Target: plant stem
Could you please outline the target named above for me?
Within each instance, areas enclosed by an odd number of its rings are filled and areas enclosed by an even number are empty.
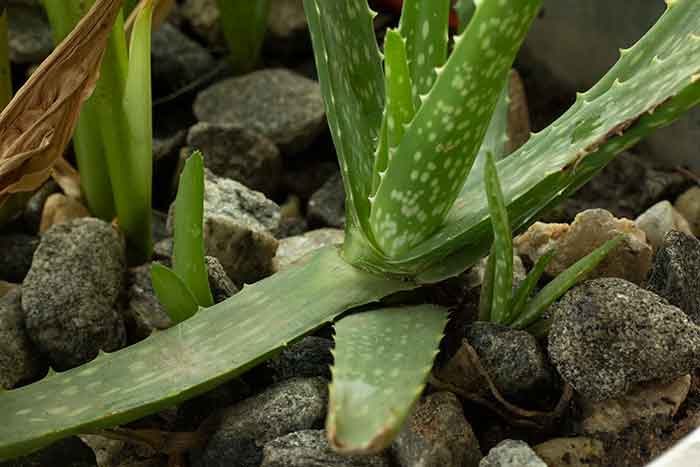
[[[9,58],[8,32],[7,25],[7,11],[3,8],[0,14],[0,111],[8,104],[12,96],[12,91],[11,72]]]
[[[258,64],[260,53],[266,30],[269,7],[269,0],[217,0],[223,32],[231,52],[231,61],[235,73],[243,74],[252,70]]]

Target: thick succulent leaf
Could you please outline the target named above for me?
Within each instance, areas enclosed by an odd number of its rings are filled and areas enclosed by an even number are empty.
[[[596,267],[607,255],[607,254],[619,244],[623,238],[622,235],[608,241],[583,258],[579,260],[560,274],[550,282],[530,301],[525,306],[521,313],[510,326],[517,329],[522,329],[534,323],[544,312],[549,306]]]
[[[521,314],[529,298],[532,293],[550,261],[554,257],[555,251],[552,249],[545,254],[539,257],[535,264],[519,287],[515,294],[514,294],[508,317],[505,324],[509,324]]]
[[[389,259],[400,260],[439,229],[460,191],[476,156],[515,55],[540,4],[540,0],[514,0],[510,2],[484,1],[478,5],[473,19],[464,33],[456,38],[454,50],[418,111],[395,155],[389,162],[386,175],[380,184],[372,209],[371,227],[376,244]],[[416,182],[408,184],[412,177],[417,178]]]
[[[420,305],[403,308],[390,308],[358,313],[342,319],[336,325],[334,361],[329,397],[329,410],[326,427],[331,445],[338,451],[346,453],[375,453],[387,447],[401,428],[413,405],[420,395],[436,355],[447,319],[447,310],[433,305]]]
[[[617,154],[637,143],[655,129],[669,124],[700,102],[700,3],[689,0],[675,0],[655,25],[637,44],[623,53],[619,61],[602,80],[586,93],[579,95],[575,104],[551,126],[534,136],[520,149],[497,164],[512,225],[516,231],[532,222],[538,214],[585,183]],[[400,260],[383,259],[382,269],[417,274],[419,281],[434,282],[459,273],[484,255],[490,244],[488,209],[482,181],[470,177],[439,232],[413,249]]]
[[[217,0],[217,4],[220,15],[221,28],[231,52],[230,61],[235,73],[246,73],[252,70],[258,64],[267,26],[268,17],[270,10],[270,0]]]
[[[65,436],[129,422],[204,392],[252,367],[292,341],[312,331],[347,309],[372,302],[392,293],[416,287],[412,282],[383,279],[352,267],[340,258],[335,247],[319,251],[306,265],[288,269],[244,289],[226,301],[204,310],[177,326],[154,334],[141,342],[114,353],[101,356],[87,364],[21,388],[0,393],[0,411],[3,421],[0,427],[0,461],[28,453]]]
[[[195,315],[199,308],[197,301],[193,294],[182,279],[171,269],[159,263],[154,263],[151,267],[151,281],[158,300],[162,303],[173,323],[179,323],[188,319]]]
[[[404,134],[405,127],[412,119],[415,113],[415,109],[411,95],[411,77],[407,60],[405,41],[396,30],[388,30],[386,34],[384,51],[385,57],[386,91],[387,135],[390,152],[398,146]]]
[[[484,171],[484,178],[494,239],[494,245],[491,250],[493,257],[493,285],[491,310],[490,317],[492,322],[503,324],[506,320],[508,315],[508,308],[512,298],[513,258],[512,236],[506,208],[493,155],[487,152]]]
[[[487,259],[479,295],[478,315],[480,321],[487,321],[491,320],[491,313],[493,300],[494,286],[494,277],[495,261],[496,255],[494,251],[495,247],[495,242],[491,247],[490,253]]]
[[[420,96],[428,92],[434,83],[437,76],[435,69],[444,65],[447,58],[448,29],[450,6],[450,0],[404,0],[399,28],[401,36],[405,38],[407,42],[406,46],[413,87],[413,92],[416,108],[420,106]]]
[[[325,1],[321,0],[303,0],[313,44],[317,69],[326,108],[327,119],[340,163],[347,199],[346,203],[350,225],[362,226],[362,231],[369,232],[366,222],[369,217],[369,197],[372,192],[374,156],[383,116],[385,92],[381,60],[372,24],[373,12],[368,8],[366,0]]]
[[[201,153],[195,152],[186,161],[180,179],[179,187],[175,203],[173,257],[173,268],[175,272],[195,297],[197,304],[203,307],[209,307],[214,303],[208,280],[203,235],[204,165]]]

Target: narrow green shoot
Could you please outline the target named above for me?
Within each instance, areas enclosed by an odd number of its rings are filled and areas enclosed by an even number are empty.
[[[199,307],[195,298],[183,281],[173,270],[159,263],[153,263],[151,270],[151,280],[155,293],[159,300],[163,305],[173,323],[177,324],[190,318],[198,311]]]
[[[513,251],[511,230],[506,207],[495,164],[493,154],[489,152],[486,156],[484,175],[484,181],[494,236],[494,245],[491,251],[494,257],[493,278],[493,287],[490,318],[493,322],[502,324],[507,321],[512,294],[513,266]]]
[[[253,70],[258,64],[260,57],[260,53],[267,27],[267,20],[269,12],[269,0],[217,0],[220,16],[221,26],[231,53],[231,62],[235,73],[243,74]]]
[[[526,304],[543,274],[547,266],[555,254],[555,250],[552,249],[538,259],[532,269],[531,269],[522,283],[518,288],[513,297],[508,316],[506,320],[506,324],[510,324],[514,318],[520,316]]]
[[[203,158],[200,152],[196,152],[187,159],[180,179],[180,183],[175,203],[174,232],[173,269],[192,293],[201,307],[213,306],[213,299],[209,284],[205,256],[203,234],[204,174],[204,167]]]
[[[4,7],[0,9],[0,111],[8,104],[12,96],[12,83],[9,56],[7,13],[6,9]]]
[[[551,281],[534,297],[525,305],[522,311],[510,325],[512,327],[516,329],[523,329],[535,323],[549,306],[596,267],[607,255],[611,251],[622,241],[623,236],[619,236],[606,242],[586,256],[575,263]]]
[[[486,263],[480,292],[478,314],[480,321],[489,321],[491,318],[491,313],[493,298],[495,258],[495,245],[493,242]]]

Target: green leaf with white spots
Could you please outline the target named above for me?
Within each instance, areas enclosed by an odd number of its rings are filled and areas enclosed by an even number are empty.
[[[200,152],[195,152],[187,160],[181,175],[175,205],[173,255],[173,269],[194,296],[199,306],[206,307],[212,306],[214,302],[209,285],[207,267],[205,261],[205,252],[203,234],[204,174],[204,162]]]
[[[454,50],[422,104],[406,133],[395,155],[389,162],[386,174],[381,182],[373,204],[370,222],[375,243],[388,259],[399,261],[409,258],[413,249],[419,247],[440,228],[459,194],[480,147],[512,63],[530,24],[539,8],[540,0],[514,0],[509,2],[494,0],[480,2],[473,19],[464,33],[456,38]]]
[[[406,46],[413,87],[413,96],[417,108],[421,105],[420,96],[428,92],[433,85],[437,76],[435,69],[443,66],[447,58],[448,32],[450,5],[450,0],[404,0],[399,28],[400,35],[407,40]]]
[[[261,362],[292,341],[314,330],[349,308],[373,302],[387,295],[416,287],[413,282],[385,279],[356,269],[341,259],[335,247],[318,251],[307,264],[285,270],[244,289],[224,302],[203,310],[191,318],[170,329],[155,333],[143,341],[111,354],[102,354],[92,362],[24,387],[0,393],[0,410],[3,422],[0,426],[0,461],[29,453],[63,437],[127,423],[205,392]]]
[[[405,128],[413,118],[415,110],[411,94],[411,78],[406,53],[405,41],[396,30],[388,30],[386,34],[384,51],[385,57],[386,91],[387,133],[388,142],[390,151],[398,146],[403,137]]]
[[[554,256],[554,250],[551,250],[539,257],[535,264],[526,277],[514,295],[507,320],[504,324],[509,324],[521,314],[527,302],[550,261]]]
[[[572,265],[546,285],[534,298],[527,303],[522,311],[510,326],[516,329],[523,329],[531,325],[538,320],[547,308],[596,267],[607,255],[612,250],[623,240],[624,236],[619,236],[606,242],[587,255]]]
[[[367,223],[370,209],[369,198],[372,192],[374,156],[383,116],[385,89],[380,55],[376,41],[372,21],[374,14],[368,7],[366,0],[327,1],[323,0],[304,0],[304,6],[313,42],[317,70],[326,108],[327,119],[340,163],[346,195],[346,206],[350,226],[360,226],[364,232],[368,232]]]
[[[329,392],[329,410],[326,422],[326,428],[331,445],[339,452],[361,454],[376,453],[387,447],[399,431],[421,393],[433,364],[448,316],[447,309],[431,305],[419,305],[402,308],[390,308],[358,313],[344,318],[336,324],[334,363],[332,370],[332,381]]]
[[[579,95],[574,105],[552,125],[532,137],[524,146],[497,164],[512,227],[516,231],[527,226],[543,211],[568,196],[587,181],[619,153],[634,145],[657,128],[670,124],[700,102],[700,3],[689,0],[676,0],[647,34],[635,45],[623,53],[619,61],[600,82],[589,91]],[[398,258],[374,258],[377,269],[415,275],[420,282],[435,282],[457,274],[486,254],[491,236],[487,203],[483,188],[483,180],[470,177],[441,227],[436,233]]]
[[[501,324],[505,323],[507,319],[509,306],[512,298],[513,258],[512,236],[505,204],[493,156],[489,151],[486,156],[484,172],[484,178],[494,239],[494,244],[491,250],[493,258],[493,274],[492,297],[490,321]]]
[[[151,267],[151,281],[155,292],[158,299],[165,309],[173,323],[179,323],[188,319],[195,315],[199,308],[197,301],[189,288],[176,272],[169,268],[159,263],[153,263]]]

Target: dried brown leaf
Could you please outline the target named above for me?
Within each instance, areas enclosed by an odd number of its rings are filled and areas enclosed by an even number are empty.
[[[80,21],[76,27],[32,75],[0,115],[0,207],[11,194],[34,191],[51,176],[54,164],[62,155],[76,125],[81,105],[91,94],[98,78],[100,65],[114,21],[122,4],[122,0],[97,0],[86,16]]]

